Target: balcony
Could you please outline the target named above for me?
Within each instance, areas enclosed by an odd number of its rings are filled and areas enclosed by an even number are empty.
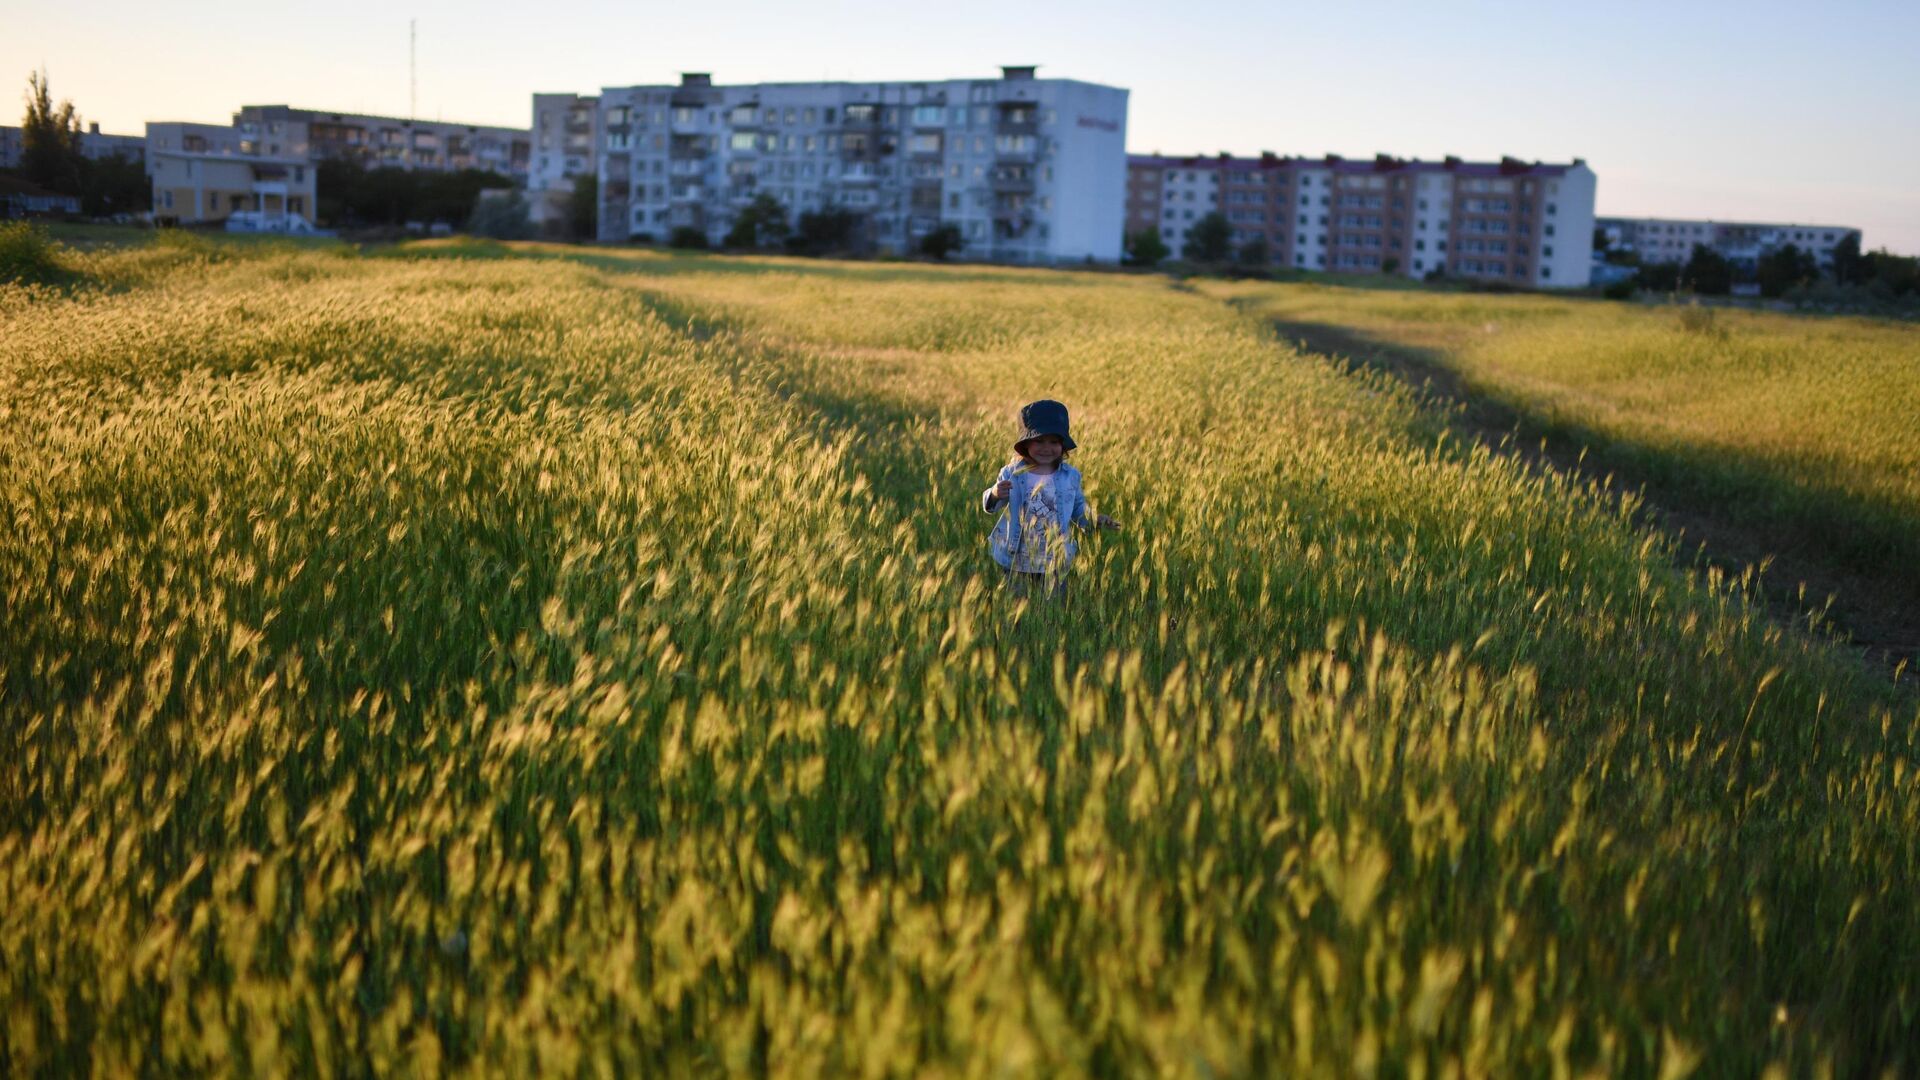
[[[708,139],[704,136],[690,136],[675,134],[669,146],[669,157],[677,159],[703,159],[710,155]]]
[[[1030,194],[1035,191],[1036,183],[1032,167],[1024,164],[998,165],[990,173],[990,187],[996,193],[1019,194]]]

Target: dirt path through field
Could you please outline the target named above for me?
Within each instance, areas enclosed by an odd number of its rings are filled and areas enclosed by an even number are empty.
[[[1803,631],[1821,623],[1838,634],[1873,667],[1907,680],[1920,662],[1920,600],[1899,585],[1853,571],[1790,537],[1739,521],[1646,475],[1632,475],[1608,462],[1616,482],[1640,491],[1647,521],[1683,541],[1682,554],[1736,576],[1752,566],[1767,564],[1760,591],[1773,618]],[[1594,473],[1594,459],[1581,460],[1589,446],[1576,436],[1542,423],[1525,411],[1478,392],[1431,350],[1385,342],[1347,328],[1325,324],[1277,320],[1272,324],[1283,338],[1322,355],[1345,357],[1393,377],[1422,394],[1448,415],[1448,426],[1457,436],[1482,442],[1494,452],[1519,457],[1538,467]]]

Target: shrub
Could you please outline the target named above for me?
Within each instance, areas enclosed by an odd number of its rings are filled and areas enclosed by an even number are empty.
[[[0,224],[0,283],[59,284],[69,280],[75,275],[63,260],[63,248],[49,237],[43,229],[29,223],[18,222]]]
[[[706,249],[709,245],[707,236],[704,230],[691,226],[681,226],[673,229],[669,236],[668,243],[670,247],[681,249]]]

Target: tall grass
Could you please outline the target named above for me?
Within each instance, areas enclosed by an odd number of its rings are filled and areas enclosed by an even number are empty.
[[[1333,326],[1384,347],[1411,350],[1513,407],[1542,429],[1568,431],[1598,451],[1599,458],[1750,524],[1764,526],[1864,571],[1900,581],[1920,598],[1920,423],[1920,337],[1909,324],[1857,318],[1818,318],[1688,305],[1640,306],[1534,296],[1437,295],[1296,285],[1209,285],[1210,292],[1302,333]]]
[[[348,1071],[1435,1075],[1911,1070],[1916,1035],[1920,796],[1914,701],[1817,641],[1768,625],[1734,583],[1672,571],[1667,545],[1599,487],[1436,443],[1416,405],[1390,385],[1287,350],[1249,319],[1152,281],[978,270],[939,272],[634,257],[421,259],[228,249],[206,258],[138,251],[95,258],[124,291],[0,299],[0,758],[0,1045],[11,1072]],[[1004,456],[1015,405],[1043,394],[1068,400],[1094,507],[1129,523],[1085,545],[1066,605],[1013,602],[991,572],[977,497]]]

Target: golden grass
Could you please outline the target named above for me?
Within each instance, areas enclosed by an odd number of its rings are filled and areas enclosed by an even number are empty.
[[[1148,279],[448,247],[380,259],[268,249],[86,255],[92,290],[0,290],[0,824],[0,1045],[12,1071],[551,1073],[1515,1075],[1914,1068],[1920,797],[1914,703],[1830,648],[1768,625],[1734,583],[1686,577],[1604,490],[1428,442],[1418,406],[1390,385],[1284,349],[1251,319]],[[991,572],[977,498],[1006,454],[1015,406],[1043,394],[1068,401],[1092,502],[1130,525],[1086,544],[1066,606],[1010,601]]]
[[[1920,377],[1920,334],[1911,324],[1858,318],[1815,318],[1729,308],[1633,305],[1564,298],[1382,291],[1295,284],[1219,284],[1206,287],[1252,314],[1301,329],[1329,327],[1389,346],[1416,350],[1547,429],[1568,429],[1632,470],[1706,500],[1755,524],[1782,524],[1831,547],[1863,569],[1920,579]]]

